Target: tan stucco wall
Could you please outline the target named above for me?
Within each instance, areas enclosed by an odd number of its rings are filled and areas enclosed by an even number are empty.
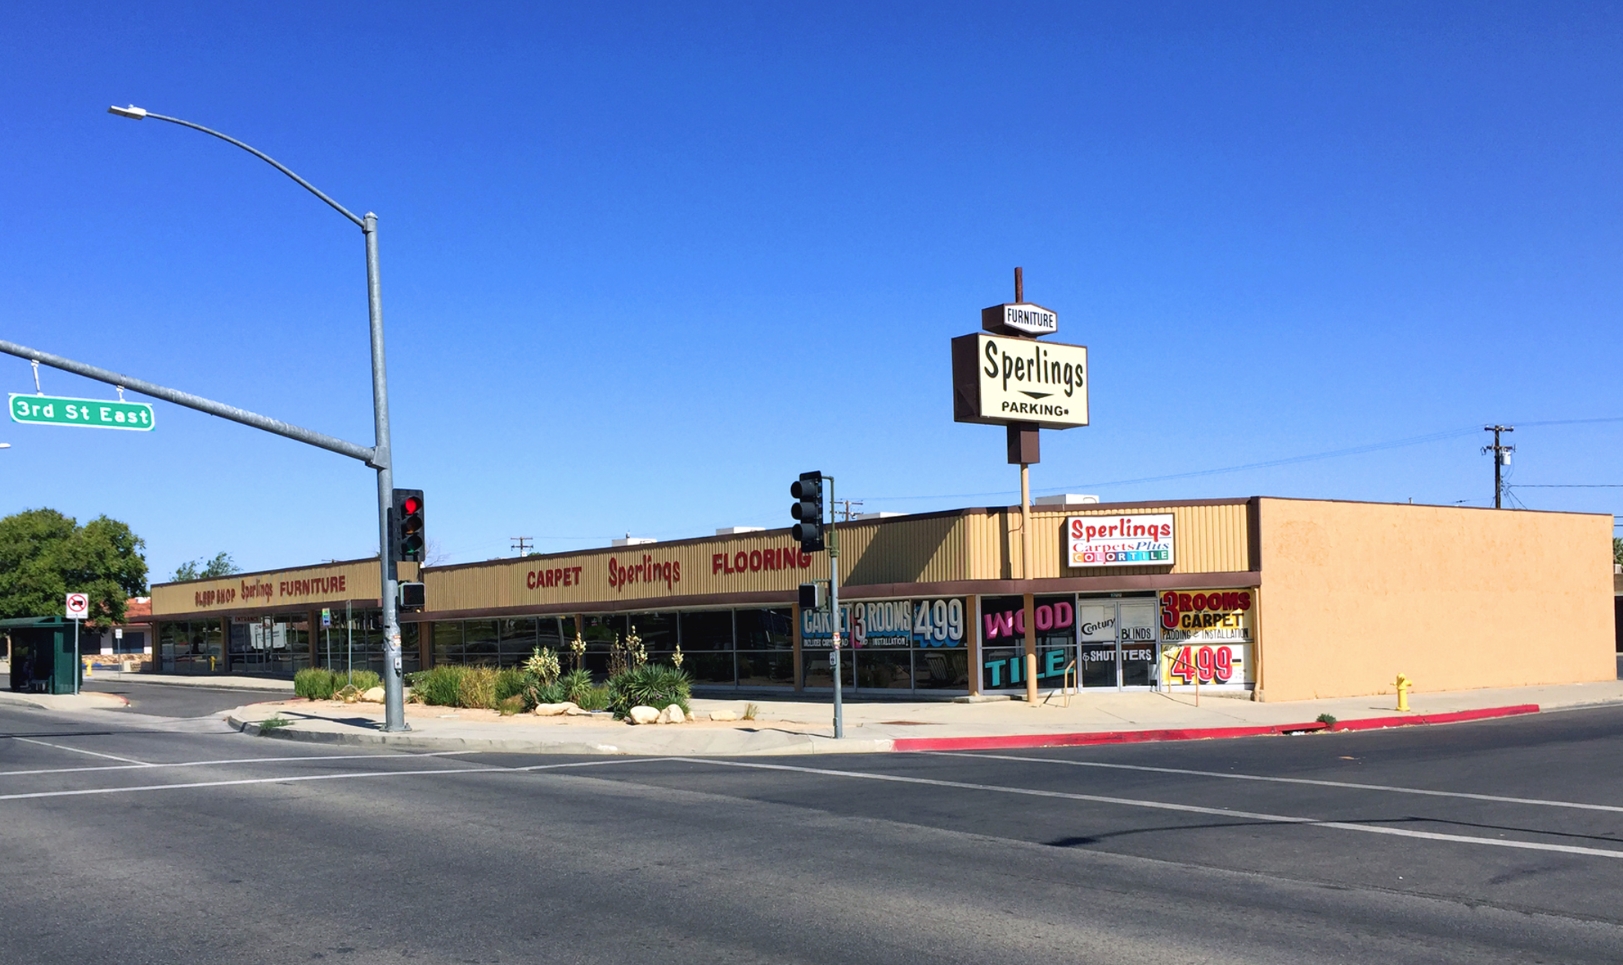
[[[1419,692],[1604,680],[1615,678],[1610,516],[1263,498],[1259,510],[1262,578],[1260,609],[1262,700],[1284,700],[1391,693],[1397,672],[1408,674]]]

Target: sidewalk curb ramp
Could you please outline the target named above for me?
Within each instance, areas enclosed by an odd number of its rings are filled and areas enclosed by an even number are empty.
[[[1339,721],[1332,725],[1317,721],[1295,724],[1091,732],[1066,734],[947,738],[899,738],[894,741],[894,751],[902,752],[987,750],[1237,738],[1259,736],[1279,736],[1321,732],[1357,731],[1491,719],[1539,713],[1539,704],[1525,704],[1452,712],[1368,718]]]
[[[1526,704],[1451,712],[1353,719],[1330,725],[1317,721],[1294,724],[1108,731],[1041,735],[835,740],[815,735],[774,733],[769,746],[708,748],[627,748],[601,741],[548,741],[529,739],[438,737],[409,733],[302,731],[290,727],[265,729],[260,722],[245,720],[234,712],[224,718],[231,728],[250,735],[312,743],[353,746],[386,746],[402,750],[439,751],[461,749],[467,752],[579,755],[688,756],[767,756],[868,753],[989,750],[1181,741],[1359,731],[1483,720],[1540,713],[1539,704]],[[660,731],[660,736],[681,737],[679,733]]]

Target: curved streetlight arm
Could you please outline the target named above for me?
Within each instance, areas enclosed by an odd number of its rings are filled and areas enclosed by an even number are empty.
[[[329,205],[362,230],[365,241],[375,433],[375,446],[366,452],[365,463],[377,471],[380,583],[380,600],[385,639],[385,732],[410,731],[403,714],[403,668],[397,606],[397,572],[389,551],[393,479],[379,271],[377,219],[372,212],[360,218],[271,157],[241,141],[207,127],[186,120],[157,114],[132,106],[108,108],[110,114],[138,120],[150,117],[187,127],[228,142],[265,161]],[[306,439],[314,444],[342,452],[331,444]],[[180,404],[199,407],[195,402],[169,397]],[[217,415],[245,421],[237,416],[215,411]],[[261,423],[260,427],[274,432],[282,430]]]
[[[109,108],[109,113],[134,119],[150,118],[165,121],[197,130],[228,142],[260,158],[315,195],[356,225],[365,230],[365,222],[336,201],[282,164],[264,153],[241,141],[202,125],[182,119],[146,111],[132,105],[122,108],[114,106]]]

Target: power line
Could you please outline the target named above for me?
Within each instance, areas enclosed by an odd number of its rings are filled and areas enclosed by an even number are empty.
[[[1040,489],[1037,492],[1054,493],[1094,487],[1114,486],[1166,481],[1269,468],[1422,444],[1466,436],[1479,430],[1474,425],[1467,428],[1460,428],[1419,436],[1329,451],[1232,466],[1198,470],[1150,477],[1068,484],[1063,486]],[[988,492],[948,494],[929,496],[876,496],[869,499],[895,501],[958,498],[1005,495],[1013,490],[999,490]]]

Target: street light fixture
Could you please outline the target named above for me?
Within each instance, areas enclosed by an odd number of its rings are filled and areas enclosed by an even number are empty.
[[[383,334],[376,215],[370,211],[359,217],[280,163],[252,146],[208,127],[174,117],[153,113],[132,104],[125,107],[111,106],[107,110],[114,115],[137,120],[150,118],[188,127],[226,141],[264,160],[329,205],[362,230],[365,240],[375,432],[375,446],[367,463],[377,471],[378,524],[381,601],[385,639],[385,732],[410,730],[404,720],[401,642],[397,611],[395,562],[390,558],[388,514],[392,506],[392,459]]]

